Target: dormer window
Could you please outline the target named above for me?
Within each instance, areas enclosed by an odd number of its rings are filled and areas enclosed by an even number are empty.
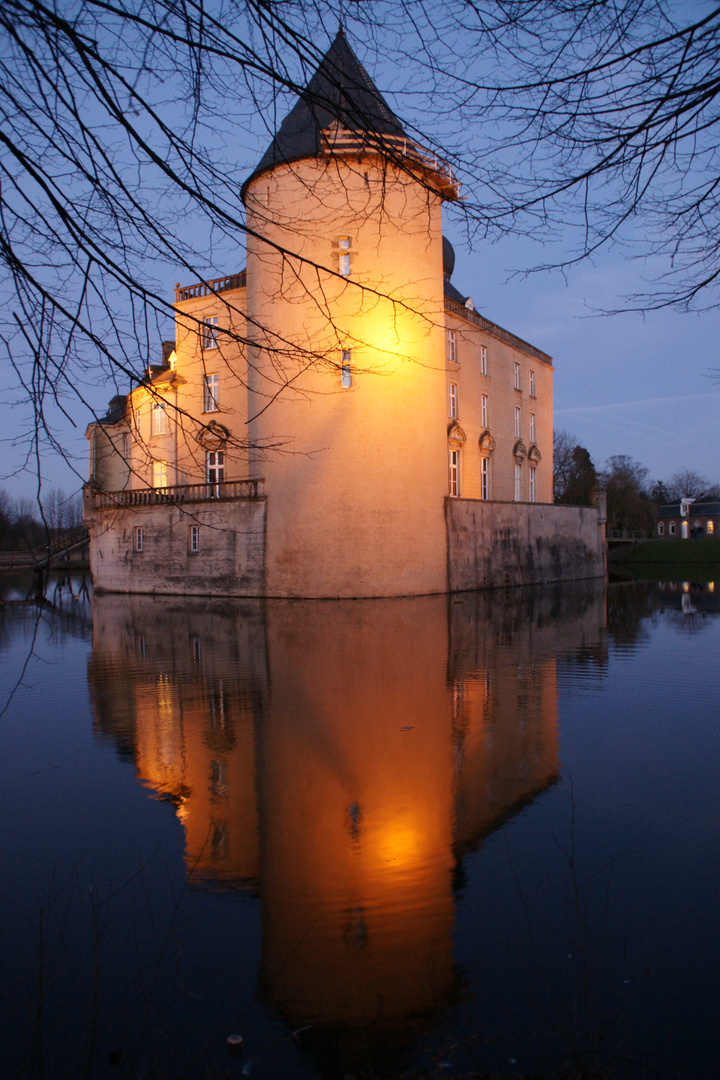
[[[350,255],[351,239],[349,235],[341,235],[338,242],[339,248],[339,273],[343,276],[350,276]]]

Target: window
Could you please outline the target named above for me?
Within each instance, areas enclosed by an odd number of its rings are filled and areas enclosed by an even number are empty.
[[[516,463],[514,467],[514,501],[518,502],[521,501],[522,481],[522,464]]]
[[[204,319],[202,330],[202,345],[203,349],[214,349],[218,347],[218,317],[214,316]]]
[[[674,521],[671,521],[669,525],[669,534],[671,535],[675,535],[676,533],[676,525]]]
[[[191,553],[198,553],[200,550],[200,529],[198,525],[191,525],[189,531],[189,549]]]
[[[456,449],[450,449],[449,456],[449,494],[454,497],[458,497],[460,493],[460,451]]]
[[[448,361],[451,363],[457,363],[457,336],[455,331],[450,330],[447,332],[448,346]]]
[[[481,460],[481,500],[489,500],[489,458],[483,457]]]
[[[659,537],[664,535],[664,523],[659,521],[658,526],[658,533]]]
[[[536,439],[535,413],[531,412],[529,418],[529,438],[531,443],[535,443]]]
[[[535,371],[530,369],[529,374],[529,392],[531,397],[536,397],[536,388]]]
[[[203,412],[211,412],[218,411],[219,376],[215,374],[204,376],[203,397]]]
[[[202,646],[200,637],[196,636],[191,636],[190,641],[192,658],[195,663],[202,663]]]
[[[347,235],[339,236],[339,273],[343,276],[350,276],[350,256],[351,238]]]
[[[707,534],[710,535],[714,534],[714,523],[712,520],[708,520],[707,525]]]
[[[529,485],[528,492],[529,502],[534,503],[536,500],[536,467],[531,465],[529,467]]]
[[[135,526],[133,532],[133,547],[136,552],[143,552],[144,536],[143,526]]]
[[[480,370],[482,375],[487,376],[488,374],[488,366],[487,347],[481,344],[480,349]]]
[[[167,430],[166,407],[164,403],[155,402],[152,406],[151,413],[151,434],[156,435],[165,434]]]
[[[515,438],[517,439],[521,438],[522,431],[521,414],[521,407],[515,407]]]
[[[351,350],[347,349],[343,349],[341,357],[341,384],[343,388],[350,388],[352,385],[351,358]]]
[[[153,487],[157,489],[167,487],[167,463],[164,461],[153,461]]]
[[[458,384],[454,382],[450,382],[448,385],[449,400],[448,405],[448,414],[451,419],[458,419]]]
[[[224,480],[224,451],[206,451],[206,471],[207,483],[214,489],[211,494],[217,496],[220,494],[220,485]]]
[[[121,455],[124,461],[127,463],[129,462],[130,446],[130,441],[129,436],[126,432],[122,437],[121,442]]]
[[[488,428],[489,424],[488,418],[489,414],[488,409],[488,395],[483,394],[481,397],[481,424],[483,428]]]
[[[517,390],[521,390],[521,370],[519,362],[514,362],[514,388]]]

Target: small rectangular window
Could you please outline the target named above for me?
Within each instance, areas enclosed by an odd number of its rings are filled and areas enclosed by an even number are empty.
[[[448,348],[448,361],[453,364],[457,363],[457,336],[455,331],[450,330],[447,332]]]
[[[515,407],[515,439],[521,438],[522,430],[521,411],[521,407]]]
[[[514,388],[517,390],[521,390],[521,368],[519,362],[514,362]]]
[[[202,660],[202,646],[200,637],[196,636],[191,636],[190,640],[192,657],[193,661],[200,664]]]
[[[487,347],[481,344],[480,349],[480,370],[482,375],[487,376],[488,374],[488,364]]]
[[[350,276],[350,256],[351,238],[347,235],[343,235],[339,237],[338,245],[339,247],[339,273],[343,276]]]
[[[529,418],[529,438],[531,443],[535,443],[536,439],[535,417],[535,413],[531,412]]]
[[[514,501],[518,502],[521,501],[522,483],[522,464],[516,463],[514,467]]]
[[[481,460],[481,500],[489,500],[489,458],[483,457]]]
[[[341,356],[341,384],[343,388],[350,388],[352,385],[352,371],[351,362],[352,364],[351,350],[343,348]]]
[[[486,430],[489,426],[489,422],[488,395],[483,394],[481,397],[481,425]]]
[[[448,404],[448,414],[451,419],[458,419],[458,384],[455,382],[449,382],[448,387],[448,395],[449,399]]]
[[[218,348],[218,316],[204,318],[202,330],[202,346],[204,350]]]
[[[151,411],[151,434],[156,435],[165,434],[167,430],[166,407],[164,403],[155,402],[152,406]]]
[[[143,552],[144,536],[143,526],[135,526],[133,532],[133,547],[136,552]]]
[[[167,463],[164,461],[157,461],[153,461],[153,487],[157,489],[167,488]]]
[[[536,397],[536,390],[535,371],[530,369],[529,376],[529,392],[531,397]]]
[[[536,500],[536,467],[531,465],[529,468],[529,502],[534,503]]]
[[[198,553],[200,550],[200,529],[198,525],[190,525],[189,540],[189,549],[191,553]]]
[[[205,413],[218,411],[219,378],[217,374],[204,375],[203,394],[203,410]]]

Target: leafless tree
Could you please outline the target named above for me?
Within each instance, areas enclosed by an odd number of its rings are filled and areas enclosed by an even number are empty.
[[[247,157],[254,161],[292,99],[304,88],[342,18],[369,64],[382,64],[412,134],[446,155],[464,185],[463,214],[470,239],[506,230],[538,230],[546,236],[573,224],[581,228],[577,257],[584,257],[610,241],[625,239],[634,250],[665,256],[667,269],[652,297],[638,298],[637,304],[714,305],[720,268],[718,204],[718,111],[720,7],[676,8],[664,0],[504,0],[450,1],[439,9],[425,0],[385,0],[348,7],[333,0],[293,0],[281,6],[252,0],[57,0],[7,0],[0,8],[0,259],[4,272],[0,342],[15,384],[13,402],[25,404],[26,466],[39,470],[43,449],[64,450],[57,433],[62,414],[81,424],[91,411],[98,381],[122,394],[143,375],[172,317],[170,284],[182,275],[200,281],[225,274],[242,247],[245,228],[237,161],[227,149],[248,136]]]
[[[671,501],[676,501],[685,497],[697,498],[710,493],[718,487],[712,488],[710,482],[706,477],[694,470],[688,469],[679,469],[671,478],[667,485]]]

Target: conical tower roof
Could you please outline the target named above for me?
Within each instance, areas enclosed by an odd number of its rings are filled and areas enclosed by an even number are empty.
[[[305,90],[284,120],[268,149],[241,189],[243,200],[251,180],[279,165],[319,156],[328,151],[328,132],[332,148],[358,151],[363,143],[335,137],[335,133],[343,131],[366,137],[364,147],[388,152],[392,156],[416,152],[415,143],[407,138],[403,127],[352,50],[341,27]],[[423,160],[423,167],[428,168],[428,162]],[[441,186],[446,188],[447,180]]]

